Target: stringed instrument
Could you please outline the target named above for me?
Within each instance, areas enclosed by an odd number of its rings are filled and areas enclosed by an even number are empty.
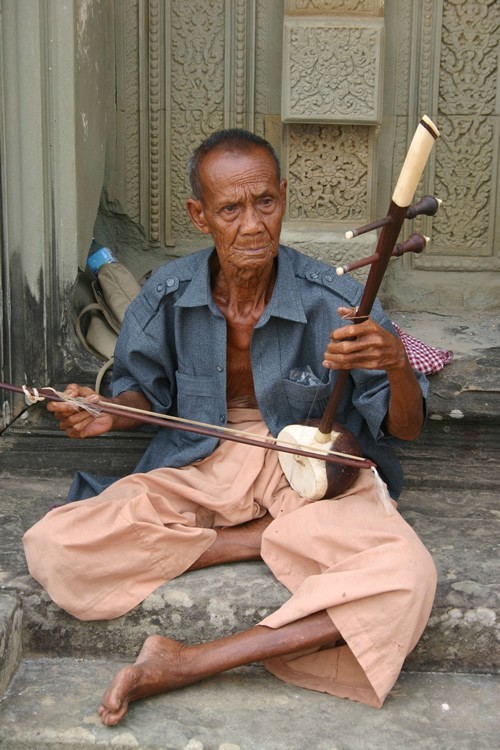
[[[410,205],[435,141],[439,136],[439,131],[432,121],[424,114],[416,130],[391,199],[387,215],[382,220],[345,234],[348,239],[381,226],[381,231],[374,255],[336,270],[339,275],[364,265],[371,265],[360,304],[353,323],[360,323],[369,316],[387,267],[392,257],[397,257],[407,251],[420,252],[425,246],[427,238],[412,234],[407,243],[397,244],[397,239],[405,218],[414,218],[418,213],[435,214],[441,202],[431,196],[427,196],[416,207]],[[331,499],[345,492],[355,482],[360,470],[355,466],[327,463],[318,458],[289,453],[279,453],[281,467],[290,485],[298,494],[311,500]],[[278,441],[305,446],[314,451],[326,445],[332,450],[337,450],[360,456],[361,451],[356,439],[344,426],[335,421],[336,415],[349,374],[349,370],[340,370],[323,416],[318,426],[310,424],[300,424],[287,426],[278,434]]]

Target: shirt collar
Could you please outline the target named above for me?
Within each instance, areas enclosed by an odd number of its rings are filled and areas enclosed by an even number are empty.
[[[300,295],[292,263],[280,245],[278,256],[278,263],[276,281],[271,299],[260,319],[256,327],[262,326],[273,316],[306,324],[307,319]],[[190,282],[176,305],[180,307],[194,307],[208,305],[213,311],[214,305],[210,287],[209,260],[214,248],[203,251],[204,256],[191,276]]]
[[[184,280],[189,281],[180,299],[176,301],[176,306],[181,307],[196,307],[206,305],[212,306],[213,303],[210,286],[209,260],[215,249],[212,247],[201,251],[198,255],[198,259],[201,254],[201,262],[197,261],[190,276]]]
[[[264,325],[268,320],[272,316],[302,323],[307,323],[307,318],[304,309],[294,270],[291,261],[280,245],[278,256],[278,263],[276,281],[271,299],[266,309],[260,319],[256,327]]]

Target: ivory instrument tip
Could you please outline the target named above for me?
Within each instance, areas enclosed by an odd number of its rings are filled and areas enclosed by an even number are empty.
[[[353,239],[354,235],[354,232],[351,230],[345,232],[345,238],[348,240]]]
[[[339,277],[340,276],[344,275],[345,271],[344,267],[340,266],[336,268],[336,273]]]

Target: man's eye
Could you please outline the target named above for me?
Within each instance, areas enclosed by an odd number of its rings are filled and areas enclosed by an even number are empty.
[[[236,209],[236,205],[234,204],[228,204],[228,205],[223,207],[223,212],[228,213],[233,213]]]
[[[271,207],[274,203],[274,202],[273,198],[269,197],[268,197],[261,199],[261,201],[260,202],[263,207]]]

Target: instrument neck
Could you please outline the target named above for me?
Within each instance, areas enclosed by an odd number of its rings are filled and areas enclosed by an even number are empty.
[[[406,207],[401,207],[392,201],[391,202],[387,216],[389,220],[383,227],[378,241],[375,254],[376,258],[371,264],[363,295],[355,318],[352,323],[359,324],[369,316],[378,293],[384,275],[390,260],[406,215]],[[349,370],[342,370],[337,372],[337,378],[318,429],[324,435],[329,435],[332,430],[349,376]]]

